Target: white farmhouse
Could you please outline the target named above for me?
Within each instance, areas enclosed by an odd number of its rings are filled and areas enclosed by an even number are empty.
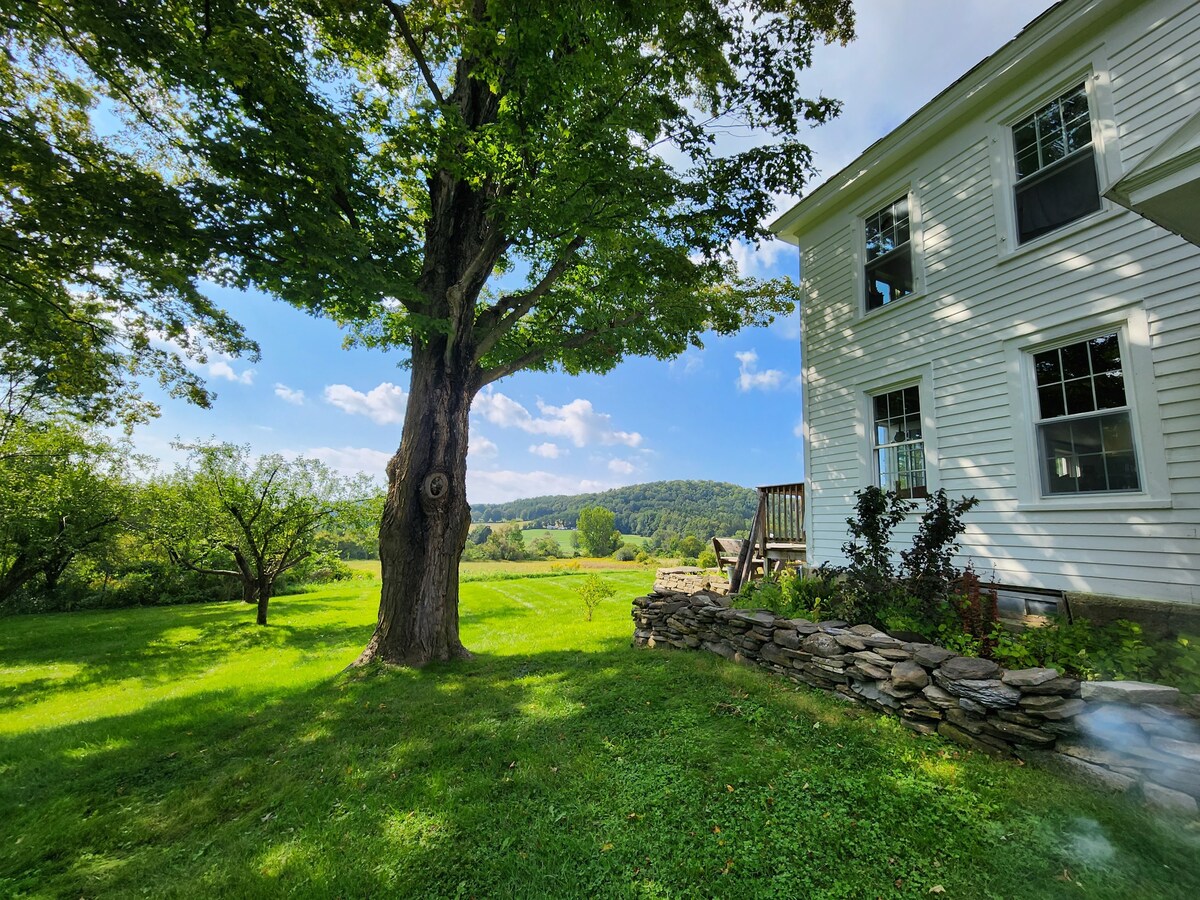
[[[1067,0],[1056,5],[779,219],[772,229],[801,250],[806,526],[810,562],[839,561],[855,491],[873,483],[918,498],[939,488],[982,501],[968,517],[963,550],[983,579],[1010,588],[1001,599],[1039,611],[1065,598],[1075,614],[1101,609],[1105,597],[1155,601],[1159,612],[1200,622],[1200,240],[1200,4],[1192,0]]]

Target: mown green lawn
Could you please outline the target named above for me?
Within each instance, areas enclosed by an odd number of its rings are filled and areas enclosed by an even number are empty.
[[[629,598],[649,586],[650,572],[607,573],[620,592],[586,623],[574,592],[584,575],[463,583],[462,627],[474,661],[420,671],[342,672],[371,633],[378,583],[364,580],[273,601],[271,626],[255,628],[251,608],[239,604],[7,618],[0,639],[0,895],[22,897],[168,896],[439,897],[1200,897],[1200,832],[1187,820],[1162,819],[1034,770],[971,755],[855,708],[703,654],[630,649]]]

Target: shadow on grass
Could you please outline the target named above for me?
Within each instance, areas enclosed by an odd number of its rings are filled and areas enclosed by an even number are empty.
[[[1132,809],[1006,764],[971,758],[869,715],[850,715],[834,701],[699,654],[637,651],[615,638],[594,650],[479,656],[468,662],[418,671],[370,669],[274,697],[228,689],[168,700],[133,714],[0,740],[0,807],[10,811],[0,832],[0,889],[70,895],[206,893],[247,898],[294,892],[314,896],[924,896],[938,884],[951,896],[1053,897],[1082,896],[1197,896],[1196,848],[1185,833],[1172,836]],[[1114,852],[1099,862],[1083,863],[1064,849],[1080,816],[1098,824]]]
[[[0,695],[0,710],[12,710],[54,697],[133,678],[150,685],[186,680],[243,652],[261,650],[291,650],[305,654],[321,653],[357,643],[365,644],[374,625],[347,626],[341,619],[324,625],[302,620],[325,613],[343,613],[348,603],[358,599],[352,594],[315,597],[300,595],[275,600],[267,627],[255,625],[255,606],[236,601],[182,607],[162,607],[139,610],[131,617],[126,610],[9,618],[9,636],[0,644],[0,659],[11,671],[30,666],[53,665],[65,669],[67,674],[29,679],[11,678]],[[63,617],[75,617],[78,627],[72,641],[64,641]]]

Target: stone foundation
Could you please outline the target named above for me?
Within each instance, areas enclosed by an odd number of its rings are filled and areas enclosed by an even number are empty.
[[[1122,792],[1137,791],[1149,804],[1196,814],[1200,797],[1200,729],[1193,698],[1183,698],[1175,688],[1131,682],[1080,682],[1048,668],[1005,670],[990,660],[960,656],[935,645],[901,641],[870,626],[780,618],[768,610],[735,609],[706,581],[702,571],[662,570],[651,595],[633,600],[634,646],[705,650],[849,698],[897,718],[907,727],[922,734],[936,733],[963,746],[996,756],[1036,760],[1078,775],[1105,789]],[[681,590],[679,578],[696,579]]]

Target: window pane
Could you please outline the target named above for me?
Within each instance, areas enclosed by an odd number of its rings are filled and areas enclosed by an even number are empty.
[[[912,293],[913,283],[911,256],[908,245],[904,244],[892,253],[866,265],[866,275],[868,286],[867,308],[873,309],[891,302]]]
[[[1087,343],[1080,343],[1060,348],[1064,380],[1087,377],[1090,375],[1090,371],[1088,358],[1089,354]]]
[[[1108,480],[1108,489],[1113,491],[1124,490],[1138,490],[1140,485],[1137,470],[1136,459],[1133,452],[1125,453],[1106,455],[1106,465]]]
[[[1087,418],[1070,422],[1071,438],[1075,452],[1079,454],[1100,452],[1103,446],[1102,442],[1100,422],[1098,418]]]
[[[879,487],[896,490],[906,497],[924,496],[926,478],[924,448],[920,440],[921,426],[919,389],[915,386],[872,397],[872,408],[874,416],[875,463]]]
[[[1042,385],[1062,381],[1062,375],[1058,349],[1034,354],[1034,362],[1037,384]]]
[[[1124,412],[1113,414],[1109,414],[1100,418],[1103,446],[1105,453],[1115,453],[1132,452],[1133,448],[1132,430],[1129,413]]]
[[[1035,172],[1040,168],[1036,136],[1036,131],[1032,118],[1014,128],[1014,144],[1018,178],[1022,178]]]
[[[1085,378],[1072,381],[1065,382],[1064,387],[1068,414],[1076,414],[1094,411],[1096,407],[1093,396],[1091,379]]]
[[[1077,491],[1084,492],[1105,491],[1108,486],[1104,456],[1100,454],[1088,454],[1077,457],[1079,474]]]
[[[1039,388],[1038,393],[1041,418],[1046,419],[1053,418],[1065,415],[1066,409],[1061,384],[1054,384],[1049,386]]]
[[[1091,339],[1088,343],[1092,369],[1094,373],[1114,371],[1119,371],[1121,367],[1119,342],[1116,333]]]
[[[1120,367],[1118,336],[1113,333],[1033,355],[1039,384],[1037,391],[1041,423],[1037,426],[1044,494],[1114,491],[1135,491],[1140,489],[1131,414],[1127,409],[1115,412],[1102,411],[1126,406],[1123,372]],[[1053,381],[1055,365],[1060,365],[1065,376],[1081,371],[1086,363],[1094,374],[1058,382]]]
[[[1024,242],[1101,209],[1093,151],[1089,147],[1043,175],[1038,175],[1016,186],[1016,207],[1019,242]]]
[[[1056,103],[1052,103],[1037,115],[1036,120],[1043,166],[1063,158],[1066,154],[1063,136],[1060,112]]]
[[[913,288],[911,249],[908,243],[910,234],[908,199],[906,195],[864,220],[866,254],[865,277],[867,310],[875,309],[911,293]]]
[[[1127,405],[1122,373],[1118,371],[1102,374],[1094,380],[1097,409],[1109,409]]]

